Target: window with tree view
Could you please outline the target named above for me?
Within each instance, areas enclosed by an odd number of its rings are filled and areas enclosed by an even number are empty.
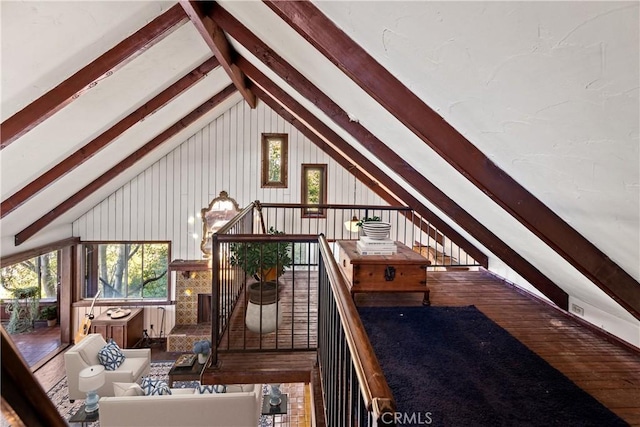
[[[164,300],[168,299],[168,285],[169,243],[126,242],[116,243],[97,243],[84,245],[85,265],[85,283],[83,297],[92,299],[99,290],[101,299],[115,299],[119,300],[134,299],[138,300],[143,299]]]
[[[327,186],[327,164],[302,164],[302,192],[301,199],[303,204],[309,205],[318,204],[316,205],[326,204],[327,194],[326,190]],[[302,217],[326,217],[325,209],[313,207],[305,207],[302,211]]]
[[[262,135],[262,169],[261,173],[262,177],[262,187],[274,187],[287,188],[288,150],[288,138],[287,134],[274,134],[266,133]]]
[[[59,251],[53,251],[0,269],[0,297],[4,300],[12,299],[16,294],[23,293],[22,291],[27,290],[39,299],[56,299],[59,273],[58,272],[58,258]]]

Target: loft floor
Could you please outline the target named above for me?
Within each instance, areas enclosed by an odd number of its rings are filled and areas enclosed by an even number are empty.
[[[490,318],[507,330],[524,344],[630,424],[640,427],[640,352],[610,341],[604,336],[582,325],[578,320],[520,292],[484,271],[429,272],[429,283],[432,305],[449,306],[474,305]],[[365,295],[357,295],[357,303],[361,305],[374,305],[421,304],[422,296],[418,294],[387,294]],[[64,374],[64,365],[60,354],[34,373],[45,389],[51,388]],[[168,357],[165,351],[152,349],[152,358],[160,353],[162,358]],[[31,344],[24,342],[20,345],[38,345],[36,336]],[[252,354],[246,353],[235,357],[249,358]]]

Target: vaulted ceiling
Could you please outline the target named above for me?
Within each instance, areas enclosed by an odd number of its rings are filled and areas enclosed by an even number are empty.
[[[524,287],[535,288],[565,310],[571,297],[630,324],[640,342],[640,290],[639,17],[639,2],[263,2],[249,1],[193,2],[69,2],[0,2],[2,24],[1,231],[3,256],[71,236],[70,223],[241,99],[252,107],[263,101],[343,164],[357,164],[359,177],[391,202],[408,204],[492,270]]]

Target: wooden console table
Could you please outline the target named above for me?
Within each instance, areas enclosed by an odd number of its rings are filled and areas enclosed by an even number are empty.
[[[339,258],[339,265],[346,277],[349,285],[351,294],[374,292],[424,292],[423,305],[429,305],[429,290],[427,286],[427,274],[426,269],[430,265],[430,261],[400,242],[396,242],[397,246],[397,253],[392,255],[362,255],[357,252],[356,247],[357,241],[352,240],[337,241],[340,249]]]
[[[113,319],[105,312],[93,319],[90,330],[94,333],[100,333],[105,340],[113,339],[120,348],[132,348],[142,339],[143,333],[143,308],[132,308],[130,314],[123,318]]]

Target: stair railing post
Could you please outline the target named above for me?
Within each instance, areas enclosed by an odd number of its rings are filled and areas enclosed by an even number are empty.
[[[214,233],[212,236],[212,255],[211,259],[212,281],[212,292],[211,315],[211,365],[215,367],[218,363],[219,325],[220,301],[220,273],[219,269],[220,263],[220,245],[218,239],[218,234]]]

